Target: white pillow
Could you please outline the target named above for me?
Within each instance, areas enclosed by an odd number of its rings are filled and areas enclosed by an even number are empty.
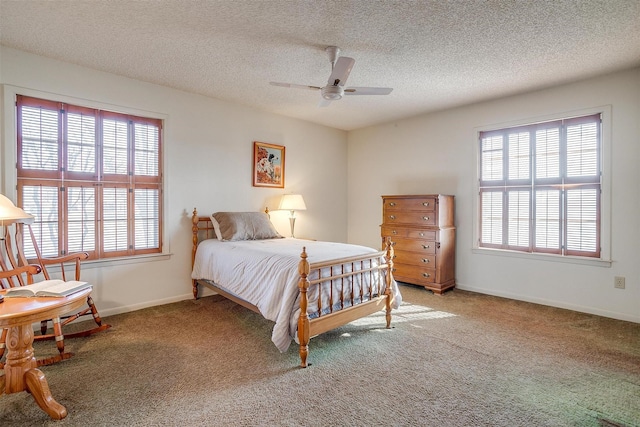
[[[217,239],[221,241],[222,239],[220,228],[220,225],[212,213],[211,218],[212,226],[213,226],[215,234],[217,238]]]
[[[266,213],[258,212],[217,212],[212,215],[212,221],[214,225],[214,229],[219,240],[226,241],[253,240],[269,239],[282,237],[274,227]],[[216,221],[218,224],[218,228],[216,232]]]

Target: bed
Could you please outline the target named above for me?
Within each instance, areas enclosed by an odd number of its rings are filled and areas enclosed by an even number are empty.
[[[385,309],[386,327],[390,329],[392,309],[399,307],[401,296],[392,274],[393,251],[391,241],[387,240],[383,252],[364,246],[281,237],[271,223],[267,212],[217,212],[209,216],[200,216],[195,208],[192,215],[192,281],[194,299],[199,298],[199,289],[204,286],[229,299],[260,314],[275,323],[271,339],[281,352],[286,352],[292,341],[299,343],[300,367],[308,367],[309,342],[312,337]]]

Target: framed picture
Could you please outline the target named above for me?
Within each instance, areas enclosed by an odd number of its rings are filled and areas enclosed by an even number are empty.
[[[261,187],[284,188],[285,158],[285,147],[278,145],[255,141],[254,142],[253,167],[253,186]]]

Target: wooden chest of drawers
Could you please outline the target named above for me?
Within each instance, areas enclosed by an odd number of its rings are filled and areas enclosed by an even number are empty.
[[[386,237],[390,237],[393,243],[394,252],[394,278],[399,281],[422,286],[440,295],[446,290],[455,287],[455,238],[454,215],[454,196],[448,195],[396,195],[394,196],[383,196],[383,222],[381,226],[383,245]]]

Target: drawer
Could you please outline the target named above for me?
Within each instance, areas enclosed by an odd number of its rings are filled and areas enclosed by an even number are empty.
[[[391,225],[383,225],[381,229],[382,231],[382,237],[392,237],[392,241],[396,237],[401,237],[421,239],[432,240],[436,240],[436,232],[410,228],[400,227],[395,227]]]
[[[394,250],[394,254],[393,261],[395,263],[408,264],[432,268],[435,268],[436,259],[436,255],[432,254],[420,254],[413,252],[407,252],[400,250]]]
[[[400,238],[395,238],[397,239],[392,239],[392,245],[394,250],[412,252],[420,253],[425,254],[435,254],[436,250],[436,241],[420,240]]]
[[[393,266],[393,274],[395,279],[401,281],[405,281],[409,283],[416,283],[420,284],[427,283],[435,283],[435,269],[425,268],[417,266],[402,264],[398,263]]]
[[[434,226],[436,223],[436,216],[435,212],[398,211],[393,211],[385,210],[383,220],[384,225],[403,224],[409,224],[417,227],[424,226]]]
[[[404,211],[409,210],[431,212],[435,211],[436,199],[431,197],[427,197],[423,198],[412,198],[384,199],[383,211]]]

